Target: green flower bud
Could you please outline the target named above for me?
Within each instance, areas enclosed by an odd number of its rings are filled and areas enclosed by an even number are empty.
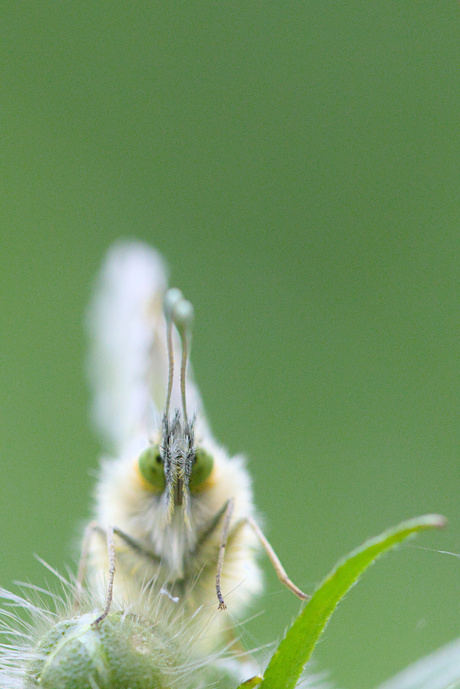
[[[26,688],[40,687],[44,689],[136,689],[168,689],[174,686],[167,675],[175,660],[174,648],[155,631],[151,625],[144,625],[139,619],[120,613],[112,613],[97,627],[92,626],[98,612],[92,612],[75,619],[58,622],[40,641],[26,671],[25,684]]]

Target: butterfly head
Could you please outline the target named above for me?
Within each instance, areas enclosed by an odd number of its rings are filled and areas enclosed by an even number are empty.
[[[193,319],[193,305],[183,297],[179,289],[170,289],[165,296],[164,307],[165,314],[168,358],[168,380],[165,406],[161,426],[161,442],[149,446],[139,457],[139,469],[143,478],[157,493],[161,492],[166,522],[170,521],[176,508],[182,509],[185,521],[190,527],[190,495],[203,489],[212,472],[214,462],[210,454],[195,444],[195,416],[190,420],[187,414],[186,393],[186,374],[191,341],[191,327]],[[182,409],[170,414],[170,406],[174,372],[174,354],[172,338],[173,324],[180,335],[182,350],[180,377],[181,399]]]

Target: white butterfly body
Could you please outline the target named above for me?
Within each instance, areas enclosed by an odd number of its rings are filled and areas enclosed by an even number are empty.
[[[90,312],[90,329],[93,341],[90,359],[90,377],[94,394],[94,418],[114,456],[103,459],[95,496],[94,518],[99,533],[90,539],[88,576],[92,585],[104,591],[107,585],[108,560],[106,544],[102,533],[114,528],[115,567],[114,596],[142,613],[144,596],[152,591],[164,595],[165,608],[176,614],[178,610],[186,617],[207,615],[208,621],[202,644],[212,648],[232,625],[225,610],[217,610],[216,575],[226,511],[231,501],[231,513],[220,587],[232,615],[239,616],[248,602],[261,588],[260,570],[256,562],[257,536],[248,521],[254,516],[251,482],[242,457],[231,457],[213,439],[204,415],[199,394],[190,374],[186,376],[186,400],[189,423],[185,423],[177,371],[171,390],[168,421],[164,421],[168,371],[167,326],[163,306],[167,285],[165,268],[159,254],[140,243],[121,243],[111,249],[101,272]],[[164,423],[169,427],[170,453],[182,463],[190,427],[193,435],[193,449],[212,461],[212,471],[194,488],[176,486],[163,490],[148,482],[140,469],[139,457],[154,446],[165,456]],[[175,361],[181,360],[179,339],[174,331],[172,342]]]
[[[115,593],[120,592],[125,599],[135,604],[136,596],[133,592],[150,587],[166,591],[183,602],[192,611],[203,605],[214,611],[217,607],[215,582],[221,530],[218,526],[199,548],[199,539],[210,527],[218,514],[230,499],[234,499],[233,520],[236,524],[254,513],[250,480],[241,457],[229,458],[224,450],[209,440],[201,444],[214,457],[214,470],[207,486],[190,500],[189,525],[179,510],[175,510],[170,522],[166,522],[160,495],[153,493],[140,474],[138,468],[138,453],[128,453],[120,458],[104,460],[96,495],[95,521],[103,528],[114,526],[140,544],[160,560],[140,554],[120,539],[116,539],[117,565],[115,580]],[[222,575],[222,589],[232,613],[237,615],[252,596],[261,589],[260,572],[255,560],[257,539],[248,525],[241,528],[225,551],[225,563]],[[106,543],[101,539],[97,546],[106,561]],[[97,572],[106,580],[107,564],[97,566]]]

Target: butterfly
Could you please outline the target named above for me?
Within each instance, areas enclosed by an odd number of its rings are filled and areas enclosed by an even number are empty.
[[[231,456],[213,437],[191,369],[190,356],[193,307],[177,288],[168,289],[166,267],[160,254],[140,242],[119,242],[110,249],[96,283],[88,319],[91,342],[88,371],[94,398],[93,417],[110,453],[102,461],[95,492],[93,519],[85,533],[79,577],[80,584],[86,576],[90,586],[106,594],[106,607],[94,624],[99,625],[107,615],[114,596],[128,604],[135,613],[145,610],[145,597],[153,593],[164,601],[164,615],[181,613],[186,621],[200,619],[203,648],[211,648],[228,638],[234,623],[263,585],[257,555],[262,546],[281,580],[299,599],[309,598],[292,583],[257,522],[250,477],[243,456]],[[203,628],[202,614],[209,616]]]

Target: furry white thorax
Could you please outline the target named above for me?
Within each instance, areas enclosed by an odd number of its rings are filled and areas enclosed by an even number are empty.
[[[161,559],[161,565],[137,553],[116,537],[116,548],[119,555],[115,580],[115,593],[129,599],[134,577],[138,577],[139,588],[167,589],[173,595],[179,592],[180,602],[217,606],[215,587],[215,577],[221,530],[219,525],[195,556],[194,551],[200,537],[229,499],[234,498],[233,525],[254,513],[251,484],[241,456],[230,458],[224,450],[211,441],[201,444],[214,458],[214,467],[211,485],[190,498],[190,527],[186,524],[181,507],[175,507],[170,523],[166,521],[162,494],[153,492],[141,484],[137,472],[137,455],[128,455],[118,459],[107,459],[103,461],[97,492],[96,520],[103,527],[114,525]],[[232,612],[237,614],[261,587],[260,571],[254,560],[254,550],[257,546],[256,538],[249,526],[243,526],[235,537],[240,547],[227,549],[222,579],[224,595],[228,594]],[[96,559],[106,559],[104,545],[99,540]],[[100,563],[96,569],[101,571]]]

